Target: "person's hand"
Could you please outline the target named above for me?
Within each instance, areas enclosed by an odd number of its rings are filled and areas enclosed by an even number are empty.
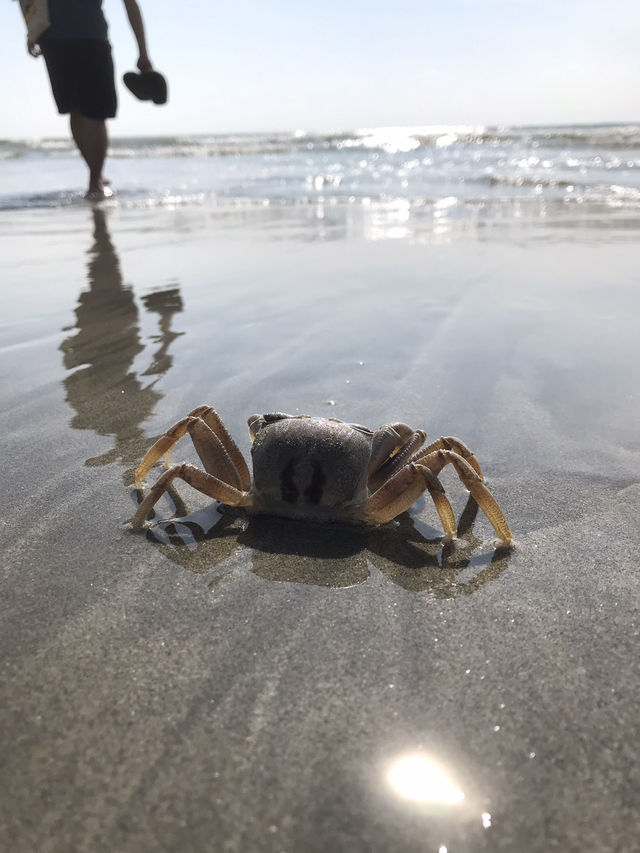
[[[41,55],[41,50],[39,45],[35,42],[28,38],[27,41],[27,48],[28,52],[32,57],[36,58]]]
[[[153,70],[153,66],[147,54],[141,54],[136,65],[141,72],[145,72]]]

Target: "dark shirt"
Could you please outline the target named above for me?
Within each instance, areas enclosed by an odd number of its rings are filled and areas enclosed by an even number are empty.
[[[102,0],[49,0],[49,7],[51,26],[46,30],[41,39],[95,39],[103,41],[108,41],[107,29],[107,23],[102,10]]]

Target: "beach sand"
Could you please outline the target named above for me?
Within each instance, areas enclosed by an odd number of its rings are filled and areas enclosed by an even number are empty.
[[[334,209],[290,207],[26,210],[1,215],[0,225],[3,289],[1,415],[3,462],[0,627],[2,638],[0,844],[10,851],[399,851],[635,851],[640,831],[638,610],[640,534],[639,221],[602,210],[524,219],[412,220],[405,212],[345,205]],[[126,528],[136,506],[132,472],[155,438],[200,402],[213,404],[248,455],[247,416],[264,411],[306,412],[375,426],[400,419],[436,435],[460,435],[474,450],[516,536],[514,551],[496,551],[493,530],[449,470],[442,476],[463,529],[453,548],[444,548],[432,502],[422,499],[398,522],[370,533],[222,514],[201,495],[177,485],[190,524],[158,524],[145,535]],[[168,497],[157,505],[159,520],[177,511]],[[186,439],[173,455],[196,461]]]

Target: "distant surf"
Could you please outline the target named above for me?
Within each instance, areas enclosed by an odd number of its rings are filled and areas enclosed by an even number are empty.
[[[542,201],[570,205],[590,203],[633,208],[640,206],[640,124],[608,124],[530,127],[442,126],[365,128],[337,133],[315,133],[299,130],[287,133],[115,138],[110,143],[108,169],[118,191],[117,205],[200,204],[366,204],[402,201],[417,207],[453,199],[460,206]],[[0,209],[63,207],[83,202],[84,168],[70,139],[0,140]]]

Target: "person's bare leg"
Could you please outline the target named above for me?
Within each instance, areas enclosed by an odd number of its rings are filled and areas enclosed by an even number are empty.
[[[89,183],[88,194],[99,194],[106,195],[105,188],[105,182],[102,176],[102,172],[107,153],[108,139],[106,121],[89,118],[79,113],[73,112],[70,116],[70,125],[72,136],[79,150],[89,169]]]

